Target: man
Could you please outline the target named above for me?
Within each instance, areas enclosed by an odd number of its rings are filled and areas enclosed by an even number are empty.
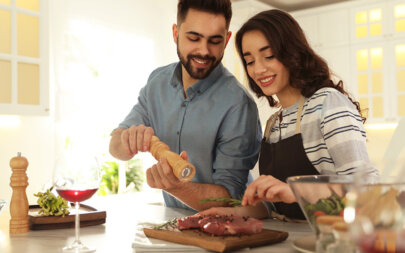
[[[214,206],[222,205],[219,203],[212,203],[201,204],[199,200],[214,197],[227,197],[240,198],[245,190],[249,172],[257,161],[261,137],[261,129],[256,105],[231,73],[227,71],[221,63],[225,48],[232,33],[228,30],[232,14],[230,0],[179,0],[178,6],[177,23],[172,28],[174,41],[177,45],[177,51],[180,61],[157,69],[151,73],[146,86],[141,90],[138,101],[126,118],[112,134],[110,145],[110,153],[115,157],[122,160],[129,160],[139,152],[149,151],[151,137],[155,135],[170,147],[172,152],[188,151],[181,154],[184,159],[188,159],[196,168],[196,175],[191,182],[181,182],[174,175],[166,159],[161,159],[158,164],[147,170],[147,182],[151,187],[162,189],[166,205],[171,207],[192,208],[199,211]]]

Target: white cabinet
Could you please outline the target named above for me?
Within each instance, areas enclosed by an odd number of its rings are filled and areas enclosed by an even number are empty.
[[[334,81],[342,80],[345,88],[351,93],[356,90],[356,86],[351,82],[350,75],[350,53],[347,46],[333,46],[329,47],[322,47],[318,49],[318,53],[326,60],[333,74]]]
[[[300,25],[303,30],[308,41],[312,48],[316,49],[320,47],[320,43],[319,36],[320,33],[318,23],[319,25],[319,19],[318,15],[301,15],[295,16],[294,14],[294,17]]]
[[[339,9],[335,9],[331,10],[324,9],[318,13],[312,10],[306,11],[302,11],[293,13],[294,18],[297,20],[301,27],[304,31],[307,38],[311,45],[314,49],[318,49],[322,47],[338,46],[347,45],[349,42],[349,21],[348,17],[350,12],[344,8]]]
[[[401,117],[405,116],[405,0],[357,0],[293,13],[293,15],[301,25],[315,51],[327,61],[331,70],[337,74],[344,82],[345,86],[360,102],[363,109],[368,112],[368,122],[389,122],[396,121]]]
[[[349,20],[348,18],[349,14],[348,9],[344,8],[342,9],[337,9],[329,11],[324,12],[319,14],[319,38],[320,46],[326,47],[347,45],[349,41],[349,32],[348,34],[349,26]]]
[[[326,60],[332,72],[336,75],[335,79],[343,80],[345,87],[351,90],[356,89],[350,82],[350,56],[349,47],[350,43],[349,20],[349,9],[337,6],[339,7],[332,7],[306,10],[293,13],[294,18],[297,20],[304,32],[312,48],[322,57]]]
[[[376,1],[371,4],[363,6],[357,6],[351,9],[351,51],[352,81],[357,84],[358,88],[355,93],[363,106],[368,108],[370,122],[390,122],[399,120],[399,118],[405,116],[405,4],[405,0],[398,0],[394,1]]]

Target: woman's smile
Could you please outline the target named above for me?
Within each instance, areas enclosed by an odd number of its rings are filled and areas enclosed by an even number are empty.
[[[275,80],[277,75],[271,75],[273,76],[268,76],[261,78],[258,79],[259,82],[262,87],[266,87],[269,86],[274,83]]]

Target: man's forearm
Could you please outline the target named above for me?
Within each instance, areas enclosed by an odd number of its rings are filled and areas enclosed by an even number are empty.
[[[119,129],[121,128],[117,129],[112,133],[112,134],[109,147],[109,151],[112,156],[120,160],[126,161],[131,159],[134,156],[130,156],[124,149],[122,144],[121,143],[121,134],[124,129]]]
[[[216,206],[224,206],[224,204],[220,202],[212,202],[201,204],[199,201],[208,198],[214,198],[225,197],[229,198],[231,197],[229,193],[226,188],[220,185],[210,184],[206,184],[191,182],[185,182],[181,187],[173,189],[167,190],[167,192],[179,199],[189,206],[198,211],[200,211]]]

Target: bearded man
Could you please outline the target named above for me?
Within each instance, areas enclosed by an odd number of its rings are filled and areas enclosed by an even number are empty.
[[[176,178],[166,159],[162,159],[146,171],[147,181],[150,187],[162,189],[166,206],[193,209],[199,211],[224,204],[216,202],[202,204],[199,200],[215,197],[240,198],[246,188],[250,171],[254,166],[258,158],[262,133],[256,104],[237,80],[221,63],[225,48],[231,36],[229,29],[232,13],[230,0],[179,0],[178,4],[177,23],[172,26],[173,37],[180,61],[157,69],[151,73],[147,83],[142,89],[137,102],[123,122],[112,133],[110,144],[110,153],[115,157],[122,160],[129,160],[139,152],[149,151],[152,136],[156,136],[170,147],[171,151],[179,153],[184,150],[181,155],[196,167],[195,177],[190,182],[183,182]]]

